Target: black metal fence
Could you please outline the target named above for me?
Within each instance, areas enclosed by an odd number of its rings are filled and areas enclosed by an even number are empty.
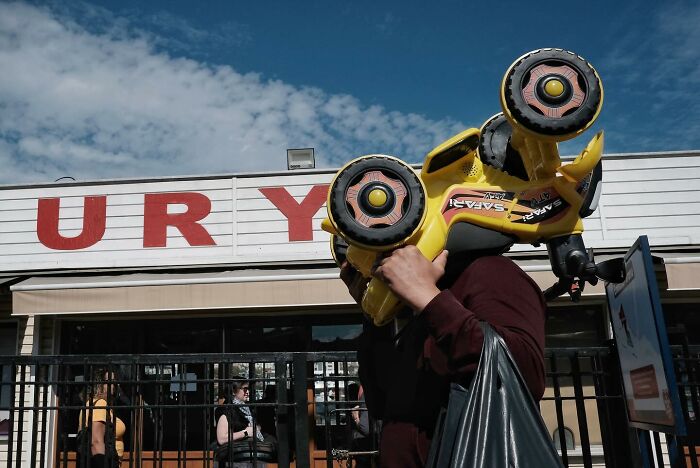
[[[700,346],[690,346],[686,343],[680,346],[674,346],[674,365],[681,407],[684,417],[687,433],[686,437],[673,438],[668,441],[672,452],[676,451],[679,459],[683,460],[683,466],[698,468],[700,464],[700,393],[699,389],[700,383]],[[650,451],[652,443],[654,447],[653,451],[658,467],[661,449],[661,442],[658,434],[652,434],[651,443],[646,444]]]
[[[92,422],[97,385],[120,389],[105,393],[112,424],[119,418],[125,426],[122,467],[212,467],[246,459],[284,466],[353,466],[376,456],[378,430],[372,422],[366,434],[358,430],[356,421],[365,410],[357,389],[357,366],[354,353],[344,352],[174,355],[0,356],[0,375],[4,376],[0,392],[0,467],[43,466],[76,467],[91,449],[79,430]],[[579,349],[563,348],[547,350],[547,390],[541,404],[542,414],[565,466],[596,466],[619,467],[635,466],[640,460],[639,432],[629,429],[617,360],[608,347]],[[236,441],[227,436],[230,450],[217,449],[217,424],[221,415],[231,408],[231,386],[248,381],[251,415],[262,436]],[[681,401],[690,435],[697,434],[699,350],[687,346],[674,349]],[[646,446],[652,459],[663,461],[663,455],[676,450],[688,466],[698,467],[693,437],[666,439],[667,449],[658,434],[652,434]],[[96,369],[107,371],[108,383],[96,382]]]

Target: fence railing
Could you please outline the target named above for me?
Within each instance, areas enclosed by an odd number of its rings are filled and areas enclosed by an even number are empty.
[[[378,429],[370,423],[368,434],[358,430],[355,418],[366,410],[358,393],[357,363],[353,352],[321,352],[317,353],[290,353],[153,355],[0,356],[0,375],[5,376],[0,387],[0,466],[54,466],[64,468],[78,466],[91,454],[90,440],[80,436],[80,429],[95,423],[94,415],[101,409],[95,401],[103,395],[110,424],[116,428],[118,417],[124,424],[122,467],[224,466],[235,461],[256,460],[279,466],[355,466],[376,456]],[[628,426],[617,358],[605,347],[578,349],[562,348],[546,350],[547,390],[539,407],[565,466],[628,467],[640,457],[635,433]],[[697,434],[699,349],[674,348],[681,402],[691,434]],[[231,434],[240,430],[224,431],[229,450],[220,449],[217,443],[217,424],[221,416],[237,408],[251,408],[250,416],[261,435],[237,442]],[[693,437],[682,439],[668,439],[687,454],[688,466],[698,467]],[[232,387],[248,383],[250,400],[236,408],[231,400]],[[654,455],[668,452],[654,439],[658,449]]]

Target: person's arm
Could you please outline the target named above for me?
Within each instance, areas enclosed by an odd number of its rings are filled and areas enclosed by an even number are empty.
[[[105,423],[101,421],[94,421],[92,425],[91,438],[91,455],[105,454],[105,443],[104,439],[105,435]]]
[[[407,245],[384,255],[373,270],[373,275],[383,281],[399,298],[405,304],[415,312],[421,312],[432,299],[440,293],[437,283],[444,274],[449,253],[445,249],[432,261],[428,260],[415,245]]]
[[[217,422],[216,436],[217,434],[217,444],[222,445],[228,443],[229,439],[229,425],[228,420],[225,414],[222,414]],[[234,431],[231,435],[231,440],[234,441],[244,439],[248,437],[252,437],[253,432],[252,427],[253,426],[249,426],[244,429],[239,431]]]
[[[473,261],[450,289],[441,291],[436,284],[445,272],[447,254],[444,250],[432,263],[414,246],[405,246],[386,255],[374,271],[374,275],[383,280],[398,297],[426,320],[432,339],[426,342],[424,353],[436,373],[457,378],[473,373],[477,367],[483,342],[479,321],[487,321],[503,337],[534,397],[539,400],[544,390],[544,326],[545,304],[541,293],[532,280],[509,259],[499,256],[486,256]]]
[[[426,344],[426,354],[431,356],[431,366],[439,373],[458,377],[473,373],[477,368],[483,342],[483,335],[479,321],[487,321],[505,341],[535,399],[541,398],[544,390],[544,332],[545,304],[539,289],[529,277],[509,259],[497,255],[475,260],[465,271],[450,289],[442,291],[429,302],[422,312],[432,337]]]
[[[105,438],[107,417],[106,400],[100,399],[95,402],[93,407],[87,410],[87,414],[91,414],[92,423],[91,427],[90,448],[91,455],[103,455],[106,453],[105,444]]]
[[[352,411],[352,415],[354,424],[358,432],[363,436],[369,435],[369,416],[367,410],[359,410],[360,406],[356,406],[357,410]]]

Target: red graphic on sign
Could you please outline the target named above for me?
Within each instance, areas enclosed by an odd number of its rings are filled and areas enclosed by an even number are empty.
[[[166,193],[146,194],[144,204],[144,226],[143,247],[165,247],[167,239],[167,226],[172,226],[178,229],[191,246],[199,246],[216,245],[215,241],[203,226],[198,223],[211,212],[211,200],[205,195],[194,192],[182,192],[180,193]],[[182,204],[187,206],[187,210],[183,213],[170,214],[167,207],[172,204]]]
[[[329,185],[315,185],[300,204],[292,197],[284,187],[272,187],[260,188],[259,191],[272,203],[277,207],[288,220],[288,225],[289,241],[309,241],[313,240],[312,222],[313,217],[323,205],[326,199]]]
[[[630,375],[633,391],[634,398],[639,399],[659,398],[659,390],[655,371],[653,365],[648,365],[643,367],[636,369],[630,371]]]
[[[59,233],[59,220],[60,198],[46,198],[38,200],[37,227],[37,234],[40,242],[47,247],[56,250],[77,250],[89,247],[101,240],[105,232],[106,216],[106,196],[90,196],[84,198],[83,224],[81,233],[74,237],[65,237]]]

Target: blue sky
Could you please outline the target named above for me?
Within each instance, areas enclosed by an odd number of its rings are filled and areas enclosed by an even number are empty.
[[[574,51],[589,60],[601,74],[605,90],[604,110],[594,128],[606,131],[606,153],[700,149],[700,1],[537,2],[299,1],[261,2],[215,1],[123,1],[5,2],[0,5],[0,160],[5,169],[0,175],[2,183],[42,182],[68,175],[81,179],[219,173],[284,169],[287,147],[315,147],[319,167],[336,167],[357,156],[370,153],[393,154],[414,163],[439,142],[465,128],[478,126],[499,110],[498,89],[504,70],[522,53],[541,47],[560,47]],[[564,155],[578,152],[594,132],[561,145]]]

